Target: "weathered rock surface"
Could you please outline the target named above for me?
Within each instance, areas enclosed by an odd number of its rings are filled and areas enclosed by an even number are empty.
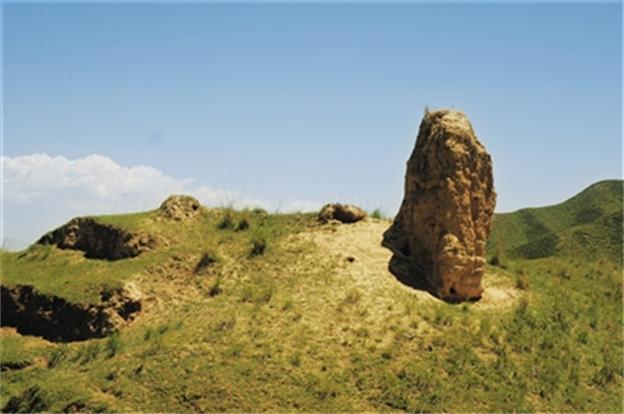
[[[0,285],[1,302],[0,326],[8,326],[15,327],[20,334],[40,336],[51,341],[67,342],[105,336],[133,319],[141,309],[140,293],[133,285],[111,291],[105,291],[101,293],[101,300],[99,304],[85,304],[71,302],[56,296],[43,294],[31,286],[25,285],[8,286]]]
[[[87,258],[117,260],[136,256],[145,251],[152,249],[156,244],[155,239],[149,235],[133,233],[113,226],[100,223],[90,218],[75,218],[66,224],[43,236],[37,243],[42,244],[55,245],[62,249],[82,250]]]
[[[190,196],[180,195],[172,195],[163,202],[159,208],[158,212],[158,216],[169,220],[182,221],[189,220],[201,213],[202,207],[198,200]]]
[[[358,207],[352,205],[334,204],[327,204],[319,211],[318,219],[320,222],[325,223],[334,220],[344,223],[355,223],[367,217],[367,212]]]
[[[485,265],[484,253],[486,240],[491,227],[496,199],[493,182],[491,157],[476,136],[470,123],[463,113],[452,110],[438,110],[426,114],[421,124],[416,145],[407,163],[404,199],[392,226],[385,232],[383,244],[395,253],[390,265],[392,272],[409,272],[411,277],[424,277],[433,293],[446,300],[453,301],[472,300],[480,298],[482,292],[481,281]]]

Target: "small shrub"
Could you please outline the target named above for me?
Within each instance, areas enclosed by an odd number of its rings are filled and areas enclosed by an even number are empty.
[[[580,332],[577,336],[577,342],[581,343],[582,344],[588,344],[589,342],[589,337],[588,332],[584,331],[582,332]]]
[[[218,262],[218,258],[216,255],[209,252],[205,252],[202,256],[196,265],[194,271],[195,275],[201,272],[208,267]]]
[[[225,319],[218,322],[215,326],[216,330],[223,332],[230,331],[235,327],[236,323],[236,319],[237,318],[233,317],[231,318]]]
[[[211,284],[209,287],[208,293],[210,297],[218,296],[221,292],[222,294],[221,282],[221,278],[217,277]]]
[[[252,243],[251,249],[249,253],[249,257],[251,258],[259,256],[264,254],[266,250],[267,246],[267,242],[265,238],[263,237],[257,237],[252,240],[251,245]]]
[[[250,225],[249,221],[245,218],[242,218],[238,223],[235,229],[235,231],[244,231],[248,229],[249,229]]]
[[[297,367],[299,367],[301,364],[301,358],[299,354],[298,353],[290,356],[288,360],[291,365]]]
[[[161,335],[168,331],[169,330],[169,326],[166,324],[161,324],[157,329],[158,334]]]
[[[527,312],[529,308],[529,301],[524,297],[519,300],[518,305],[516,309],[516,313],[522,317],[523,319],[526,318]]]
[[[254,215],[260,216],[264,216],[268,215],[268,213],[265,209],[257,207],[250,211]]]
[[[230,208],[228,208],[223,210],[223,215],[217,226],[220,230],[229,230],[234,229],[235,225],[234,214],[233,210]]]
[[[385,350],[381,352],[381,355],[382,359],[389,360],[393,358],[393,355],[391,351],[389,350]]]
[[[566,280],[570,280],[571,276],[570,272],[569,271],[565,269],[561,269],[558,273],[558,275],[561,279]]]
[[[617,368],[605,364],[600,370],[596,372],[591,381],[595,386],[602,388],[608,384],[616,381]]]
[[[383,213],[380,208],[376,208],[370,213],[371,218],[378,219],[385,219],[385,215]]]
[[[518,289],[522,290],[526,290],[529,288],[530,284],[528,277],[524,272],[522,272],[518,274],[517,273],[515,287]]]

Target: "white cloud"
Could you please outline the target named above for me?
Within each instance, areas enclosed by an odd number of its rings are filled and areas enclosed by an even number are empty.
[[[93,155],[73,160],[69,160],[61,156],[52,157],[46,154],[34,154],[20,157],[2,157],[4,172],[4,202],[11,204],[42,203],[47,206],[51,203],[61,205],[73,212],[95,213],[106,212],[131,211],[148,208],[154,208],[169,195],[176,193],[192,194],[204,204],[213,206],[230,205],[240,208],[257,206],[268,208],[269,202],[244,197],[236,192],[215,190],[205,186],[193,186],[193,179],[179,179],[169,176],[154,168],[144,165],[125,167],[102,155]]]
[[[269,210],[275,209],[268,201],[246,197],[237,192],[212,189],[206,186],[195,185],[193,179],[180,179],[169,176],[155,168],[144,165],[125,167],[107,157],[95,154],[72,160],[59,156],[53,157],[45,153],[13,157],[1,157],[3,172],[3,186],[2,203],[5,211],[4,236],[20,240],[29,240],[77,215],[118,213],[140,211],[156,208],[170,194],[189,194],[194,196],[203,204],[208,206],[259,207]],[[277,210],[284,212],[317,210],[321,204],[308,201],[292,201],[283,206],[276,206]],[[37,213],[37,224],[32,223],[32,213]]]

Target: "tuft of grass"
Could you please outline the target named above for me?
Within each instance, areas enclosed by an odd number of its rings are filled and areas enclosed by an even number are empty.
[[[145,331],[143,336],[143,340],[145,341],[149,341],[155,335],[155,331],[153,327],[149,326]]]
[[[7,403],[2,409],[3,412],[29,413],[49,411],[49,404],[47,400],[47,396],[39,386],[34,386],[27,389],[20,395],[11,397]]]
[[[255,215],[256,216],[267,216],[268,214],[268,213],[265,209],[257,207],[251,210],[251,214]]]
[[[221,230],[233,230],[235,227],[235,211],[231,208],[224,208],[222,211],[222,215],[216,227]]]
[[[358,289],[352,288],[347,293],[344,299],[343,298],[343,303],[346,304],[352,305],[357,304],[360,300],[362,295]]]
[[[370,213],[370,217],[376,219],[386,219],[386,217],[385,215],[380,208],[376,208]]]
[[[241,218],[236,226],[235,231],[244,231],[249,229],[250,225],[249,219],[243,218],[242,219]]]
[[[258,305],[262,305],[270,302],[276,290],[276,287],[273,281],[264,277],[258,277],[243,286],[241,294],[241,302],[252,303]]]
[[[522,270],[516,274],[515,286],[517,289],[524,290],[528,290],[530,286],[530,282],[528,277],[526,273]]]
[[[66,344],[62,344],[56,348],[50,353],[48,358],[47,363],[48,368],[54,368],[61,364],[64,360],[68,359],[69,353],[69,348]]]
[[[267,248],[267,241],[265,237],[260,235],[261,236],[255,236],[251,241],[251,247],[249,253],[249,257],[252,258],[263,255]]]
[[[222,282],[221,276],[214,279],[214,280],[210,285],[208,289],[208,293],[210,297],[213,297],[218,295],[222,293],[223,290],[221,286]]]
[[[219,257],[214,253],[206,252],[202,254],[200,259],[197,263],[195,267],[193,272],[197,275],[207,268],[219,261]]]
[[[501,265],[501,261],[500,260],[498,252],[497,254],[496,254],[490,258],[489,263],[489,264],[493,266],[497,266],[497,267]]]
[[[111,358],[120,353],[122,347],[122,343],[118,332],[113,332],[108,338],[105,347],[108,358]]]

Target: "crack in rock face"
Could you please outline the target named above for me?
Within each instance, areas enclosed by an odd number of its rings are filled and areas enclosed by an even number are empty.
[[[408,272],[411,278],[424,277],[433,293],[447,301],[479,300],[482,292],[481,281],[485,267],[485,244],[491,228],[496,200],[496,194],[494,189],[491,157],[476,136],[467,117],[458,111],[444,109],[427,113],[423,118],[415,147],[407,163],[404,200],[392,225],[384,234],[383,245],[395,253],[389,265],[393,272]]]
[[[29,285],[17,285],[10,287],[0,285],[1,303],[0,326],[8,326],[15,327],[20,334],[40,336],[51,341],[63,342],[84,340],[106,336],[133,319],[141,309],[140,296],[136,288],[131,287],[102,292],[100,304],[87,304],[71,302],[57,296],[44,294]]]
[[[74,218],[70,222],[43,236],[37,243],[47,245],[55,245],[61,249],[69,249],[83,251],[86,258],[116,260],[134,257],[156,246],[156,241],[152,236],[130,232],[113,226],[99,223],[91,218]]]

